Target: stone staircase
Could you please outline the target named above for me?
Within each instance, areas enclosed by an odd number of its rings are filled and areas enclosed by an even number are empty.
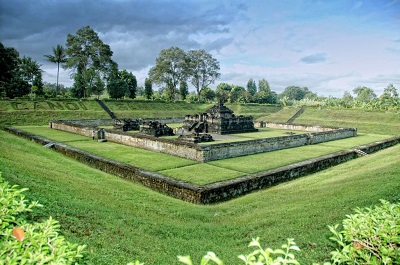
[[[290,123],[294,123],[292,122],[297,118],[303,113],[305,109],[304,108],[300,108],[295,114],[296,115],[294,115],[286,122],[290,124]]]
[[[116,119],[118,117],[115,115],[116,114],[112,112],[104,102],[98,99],[96,99],[96,100],[101,107],[109,114],[112,119]]]
[[[369,155],[367,153],[359,149],[352,149],[360,156],[364,156]]]

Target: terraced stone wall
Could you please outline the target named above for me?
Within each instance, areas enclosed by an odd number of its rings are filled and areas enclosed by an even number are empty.
[[[256,190],[262,189],[309,174],[316,172],[347,161],[356,158],[360,156],[356,149],[360,150],[368,154],[400,143],[400,136],[358,147],[304,161],[302,162],[234,179],[201,186],[174,179],[157,173],[147,171],[116,161],[97,156],[87,152],[28,133],[12,127],[6,127],[5,130],[19,136],[52,148],[56,151],[73,158],[81,162],[106,172],[112,174],[138,182],[157,191],[182,200],[198,204],[211,204],[229,200],[236,197],[242,196]]]
[[[280,125],[284,126],[286,124],[278,124],[277,126],[282,129],[301,130],[315,131],[320,130],[316,132],[277,137],[225,143],[208,145],[199,145],[192,143],[186,143],[171,139],[159,138],[146,135],[134,134],[108,129],[105,130],[105,140],[126,145],[164,153],[197,161],[204,162],[235,157],[289,148],[298,147],[303,145],[312,144],[352,137],[357,135],[357,130],[353,128],[344,128],[322,127],[318,126],[313,129],[312,126],[304,125],[289,125],[285,127],[279,127]],[[79,134],[90,137],[93,127],[86,127],[90,124],[87,122],[78,123],[77,121],[50,121],[51,128]],[[91,124],[97,124],[100,122]]]

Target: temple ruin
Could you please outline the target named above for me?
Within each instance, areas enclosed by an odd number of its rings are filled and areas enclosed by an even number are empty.
[[[259,130],[254,127],[253,119],[252,116],[235,116],[232,110],[227,107],[221,102],[220,102],[215,105],[206,111],[206,112],[194,115],[186,115],[185,118],[183,127],[189,132],[202,133],[221,134],[232,134],[237,133],[254,132]]]

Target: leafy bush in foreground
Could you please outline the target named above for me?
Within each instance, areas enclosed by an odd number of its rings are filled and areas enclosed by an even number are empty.
[[[337,231],[338,225],[329,227],[330,231],[335,235],[331,239],[339,244],[340,248],[331,253],[334,264],[400,264],[400,204],[390,203],[381,199],[381,204],[374,207],[362,209],[358,208],[355,210],[356,214],[348,215],[343,222],[343,231]]]
[[[22,193],[28,189],[18,189],[18,185],[11,186],[3,180],[0,173],[0,264],[72,264],[78,261],[85,246],[80,246],[66,241],[64,237],[58,234],[59,228],[59,223],[51,218],[41,223],[29,224],[21,215],[32,210],[32,208],[42,206],[36,202],[28,202]]]

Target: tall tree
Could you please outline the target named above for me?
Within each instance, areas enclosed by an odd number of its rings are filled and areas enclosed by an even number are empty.
[[[0,41],[0,97],[4,97],[13,98],[23,96],[29,93],[29,86],[28,82],[24,81],[21,77],[19,69],[19,54],[15,48],[9,47],[5,47]]]
[[[178,83],[182,81],[186,80],[186,74],[185,69],[186,57],[185,52],[181,49],[177,47],[170,47],[170,48],[162,50],[156,60],[156,65],[149,70],[149,77],[154,83],[159,84],[165,84],[169,92],[169,99],[174,101]]]
[[[153,94],[152,83],[150,78],[146,78],[145,80],[145,84],[144,93],[146,99],[151,99],[151,98]]]
[[[136,98],[137,83],[137,79],[136,78],[132,73],[133,72],[128,72],[126,69],[119,71],[119,75],[120,79],[124,81],[127,85],[127,96],[132,99]]]
[[[396,88],[395,88],[393,84],[389,84],[384,90],[383,94],[380,96],[379,100],[381,107],[382,108],[387,109],[396,106],[398,106],[400,102],[399,97],[399,95]]]
[[[216,96],[218,99],[220,101],[224,103],[227,102],[230,96],[230,94],[233,88],[233,86],[226,83],[219,83],[216,89]]]
[[[256,94],[257,90],[256,82],[255,82],[251,77],[247,83],[247,92],[249,93],[250,97],[252,97]]]
[[[208,87],[204,88],[201,92],[201,98],[208,102],[213,101],[215,99],[216,95],[215,91]]]
[[[271,91],[268,81],[264,79],[263,79],[259,80],[259,82],[258,87],[260,92],[262,92],[262,91],[266,93],[267,94],[269,94]]]
[[[21,74],[22,79],[29,83],[31,87],[31,96],[33,92],[32,88],[34,84],[34,80],[37,78],[41,78],[42,71],[39,64],[34,60],[31,59],[33,58],[22,56],[24,57],[20,59],[19,64],[20,76]]]
[[[15,77],[18,73],[19,58],[19,54],[15,48],[9,47],[5,47],[0,41],[0,82],[3,83],[9,83],[13,77]]]
[[[260,81],[259,79],[258,90],[260,90],[256,93],[255,98],[258,103],[272,103],[271,96],[271,90],[268,81],[265,79],[261,79]]]
[[[241,102],[245,101],[246,97],[246,93],[247,93],[244,87],[240,86],[234,86],[230,93],[230,102],[232,103],[237,102]]]
[[[353,93],[357,95],[355,100],[366,103],[371,101],[375,98],[377,97],[373,90],[370,88],[364,86],[360,86],[353,89]]]
[[[181,81],[180,83],[179,92],[181,99],[182,100],[186,100],[186,98],[189,92],[187,83],[185,81]]]
[[[200,100],[200,96],[201,90],[205,88],[209,85],[214,83],[216,79],[220,76],[219,70],[220,70],[219,62],[203,49],[198,50],[191,50],[187,53],[186,62],[186,68],[187,74],[190,78],[190,82],[196,89],[198,100]]]
[[[60,64],[62,64],[66,62],[67,60],[67,56],[64,47],[61,45],[59,44],[55,47],[53,47],[53,54],[51,55],[45,55],[45,56],[49,62],[52,62],[57,64],[57,80],[56,85],[57,83],[56,90],[56,94],[58,94],[59,73]]]
[[[280,94],[280,98],[287,97],[289,101],[290,100],[300,100],[306,97],[307,94],[312,93],[307,87],[292,86],[287,86],[284,91]]]
[[[88,26],[79,29],[76,33],[76,35],[68,34],[65,53],[67,54],[68,58],[63,67],[67,69],[71,69],[74,73],[72,75],[75,81],[74,86],[75,96],[84,97],[90,96],[91,87],[96,79],[98,77],[105,81],[109,81],[109,76],[113,68],[116,64],[112,59],[113,52],[111,50],[109,45],[103,43],[98,36],[98,35],[93,29]]]

